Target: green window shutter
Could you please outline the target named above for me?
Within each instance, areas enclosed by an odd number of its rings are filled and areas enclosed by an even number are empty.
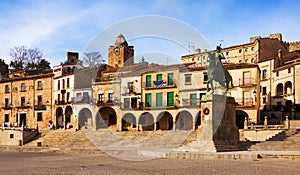
[[[156,93],[156,105],[157,107],[161,107],[163,105],[163,101],[162,100],[163,94],[161,93]]]
[[[152,103],[152,94],[145,94],[146,103],[145,106],[147,107],[151,107]]]
[[[175,83],[173,82],[174,74],[173,73],[168,73],[168,85],[172,85]]]
[[[157,76],[156,80],[162,80],[162,74],[157,74]]]
[[[167,106],[174,106],[174,92],[168,92],[167,95]]]
[[[197,94],[190,94],[190,105],[196,105],[197,103]]]
[[[146,87],[151,87],[151,75],[147,75],[146,78]]]

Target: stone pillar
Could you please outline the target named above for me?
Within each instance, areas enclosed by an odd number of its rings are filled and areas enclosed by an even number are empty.
[[[154,119],[154,131],[158,130],[157,129],[157,122],[155,117]]]
[[[249,118],[245,117],[244,122],[244,129],[248,129],[248,119]]]
[[[176,131],[176,117],[175,120],[173,118],[173,131]]]
[[[268,125],[267,116],[265,116],[264,121],[264,129],[268,129]]]
[[[196,129],[196,120],[197,119],[193,118],[193,123],[192,121],[193,124],[192,131],[195,131]]]
[[[97,107],[93,106],[89,108],[92,110],[92,130],[95,131],[97,127]]]
[[[285,129],[289,129],[290,127],[290,123],[287,115],[286,118],[284,122],[284,125]]]

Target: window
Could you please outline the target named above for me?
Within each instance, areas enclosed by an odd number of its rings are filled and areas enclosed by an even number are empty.
[[[239,63],[243,62],[241,61],[243,60],[239,60]]]
[[[174,106],[174,92],[168,92],[167,95],[167,106]]]
[[[262,72],[262,79],[266,79],[267,77],[267,69],[264,69]]]
[[[267,103],[266,97],[263,97],[263,102],[264,104]]]
[[[185,74],[185,84],[192,84],[191,81],[191,74]]]
[[[21,97],[21,106],[25,106],[25,97]]]
[[[9,86],[7,85],[5,85],[5,93],[9,93]]]
[[[6,108],[10,107],[9,100],[8,98],[5,98],[5,106]]]
[[[88,102],[90,101],[90,98],[88,92],[83,92],[83,102],[89,103]]]
[[[262,90],[262,95],[267,95],[267,87],[263,87]]]
[[[67,78],[67,88],[71,87],[70,86],[70,80],[71,79]]]
[[[277,71],[276,74],[277,77],[279,77],[279,71]]]
[[[57,94],[57,99],[59,103],[61,100],[60,96],[61,98],[60,94]]]
[[[206,93],[200,93],[200,99],[202,99],[205,94],[206,96]]]
[[[194,58],[192,58],[192,61],[194,61]]]
[[[205,58],[207,57],[203,56],[203,60],[207,59]]]
[[[227,50],[226,55],[229,55],[229,52]]]
[[[9,122],[9,114],[5,114],[5,118],[4,121],[5,123]]]
[[[250,60],[246,59],[245,62],[246,63]]]
[[[108,93],[108,103],[109,103],[113,102],[113,91],[112,93]]]
[[[65,79],[63,79],[62,82],[62,88],[65,89]]]
[[[172,73],[168,73],[168,85],[173,85],[174,84],[173,77],[174,79],[174,74]]]
[[[104,95],[102,94],[98,94],[98,103],[103,103],[104,97]]]
[[[127,86],[128,90],[127,93],[129,93],[133,92],[133,88],[134,88],[133,82],[128,82],[127,84],[128,88]]]
[[[76,97],[81,98],[82,97],[82,93],[76,93]]]
[[[248,72],[243,72],[243,85],[250,85],[251,83],[251,78],[250,71],[246,71]]]
[[[38,112],[40,113],[37,113],[37,121],[40,122],[38,121],[43,121],[42,112]]]
[[[203,82],[206,83],[207,83],[208,79],[208,75],[207,72],[203,72]]]
[[[250,91],[246,91],[244,92],[243,93],[243,97],[244,105],[246,106],[250,106],[251,104],[251,95]]]
[[[242,49],[239,49],[239,53],[242,53]]]
[[[146,78],[146,87],[151,87],[151,75],[147,75]]]
[[[245,48],[245,52],[248,52],[248,48]]]
[[[145,93],[146,104],[145,102],[145,107],[151,107],[152,105],[152,94],[150,93],[146,94]]]
[[[251,63],[255,63],[255,61],[256,63],[255,58],[251,58]]]
[[[25,84],[26,83],[21,83],[21,92],[22,92],[26,91]]]
[[[288,73],[291,73],[291,68],[288,68]]]
[[[60,90],[60,80],[58,80],[58,84],[57,89]]]
[[[67,92],[67,100],[65,101],[69,102],[70,96],[70,92]]]
[[[162,80],[162,74],[157,74],[156,76],[156,80]]]
[[[254,51],[254,47],[251,47],[251,51]]]
[[[38,95],[38,105],[42,105],[42,95]]]
[[[38,85],[37,89],[40,90],[44,89],[43,88],[42,85],[42,81],[38,81]]]
[[[196,105],[197,103],[197,94],[190,94],[190,105]]]
[[[163,101],[162,100],[163,94],[161,93],[156,93],[156,105],[157,107],[161,107],[163,105]]]

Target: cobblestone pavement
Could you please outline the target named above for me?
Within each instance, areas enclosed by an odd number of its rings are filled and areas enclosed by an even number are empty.
[[[261,174],[268,175],[279,174],[281,175],[300,174],[299,164],[300,160],[257,160],[253,161],[247,160],[195,160],[169,159],[159,159],[137,162],[133,162],[121,160],[101,154],[72,154],[50,153],[9,152],[0,152],[0,175],[15,174],[60,174],[81,174],[85,175],[96,174],[108,174],[117,175],[121,174],[134,175],[152,174],[156,175],[163,174],[165,175],[170,174],[198,174],[215,174],[219,175],[236,174],[242,175],[243,174]]]

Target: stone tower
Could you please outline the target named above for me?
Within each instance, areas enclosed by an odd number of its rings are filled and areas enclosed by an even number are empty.
[[[134,46],[128,46],[128,44],[125,38],[121,33],[117,38],[114,45],[109,47],[108,56],[108,65],[115,68],[120,67],[127,65],[131,65],[134,64]]]

